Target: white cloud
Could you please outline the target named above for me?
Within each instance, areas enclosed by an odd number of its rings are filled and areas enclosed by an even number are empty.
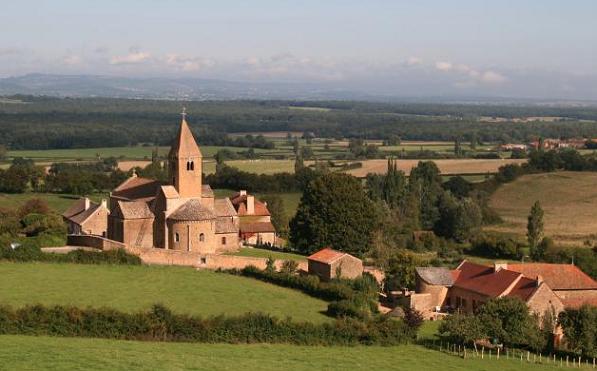
[[[435,68],[441,71],[448,71],[452,70],[453,66],[452,63],[444,61],[439,61],[435,63]]]
[[[410,56],[406,61],[406,65],[409,66],[414,66],[421,65],[423,61],[419,58],[414,56]]]
[[[212,67],[216,64],[212,59],[208,59],[193,57],[188,57],[175,54],[170,54],[165,57],[165,63],[169,66],[182,71],[188,72],[192,72],[201,70],[205,68]]]
[[[81,58],[80,56],[76,55],[71,55],[67,56],[63,59],[63,63],[71,66],[80,64],[82,59]]]
[[[499,73],[494,71],[488,70],[483,73],[479,76],[479,80],[484,83],[493,84],[500,84],[508,80],[507,79],[506,77]]]
[[[136,64],[145,62],[150,59],[151,55],[148,53],[139,51],[135,51],[123,56],[115,56],[111,58],[109,63],[112,65],[131,64]]]

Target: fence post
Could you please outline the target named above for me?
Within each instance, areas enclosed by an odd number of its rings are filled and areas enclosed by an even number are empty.
[[[597,367],[596,366],[596,362],[594,357],[593,359],[593,368]]]
[[[464,346],[463,353],[463,357],[465,360],[467,355],[466,352],[466,346]]]
[[[482,348],[481,355],[481,359],[484,359],[484,345]]]
[[[497,351],[497,358],[499,361],[500,355],[500,349],[498,346]]]
[[[566,355],[566,367],[569,367],[569,355]]]
[[[530,360],[530,353],[531,352],[527,351],[527,362],[531,361]]]

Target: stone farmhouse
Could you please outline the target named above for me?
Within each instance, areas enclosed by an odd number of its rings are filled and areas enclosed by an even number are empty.
[[[316,275],[323,281],[329,281],[334,278],[346,278],[353,279],[359,277],[363,274],[363,264],[361,260],[349,254],[334,250],[328,247],[318,251],[307,258],[308,262],[308,273]]]
[[[84,234],[97,235],[106,237],[107,231],[107,222],[109,213],[106,200],[102,200],[100,204],[92,202],[89,198],[85,197],[78,200],[69,207],[62,215],[64,221],[67,226],[67,230],[69,234]]]
[[[558,314],[566,307],[577,307],[584,304],[597,305],[597,283],[575,266],[566,264],[525,263],[519,264],[496,264],[489,266],[463,261],[455,270],[439,267],[416,267],[416,288],[414,293],[410,293],[404,297],[405,304],[422,312],[431,317],[434,313],[458,310],[470,313],[490,299],[501,297],[518,297],[527,304],[531,312],[542,315],[548,311]]]
[[[274,227],[271,222],[271,216],[266,203],[258,200],[252,195],[248,194],[245,190],[241,190],[240,192],[232,196],[230,200],[238,216],[239,224],[240,239],[244,243],[252,245],[265,244],[276,245],[276,232]]]
[[[85,227],[92,224],[83,217],[91,212],[84,208],[89,204],[89,210],[98,208],[86,199],[78,201],[63,215],[69,226],[69,233],[100,236],[124,244],[127,248],[138,249],[156,248],[205,254],[213,254],[237,250],[241,244],[275,243],[276,234],[267,205],[245,191],[240,192],[232,198],[216,198],[210,186],[202,183],[202,154],[186,121],[186,116],[184,112],[178,133],[168,155],[168,167],[169,181],[167,185],[155,180],[143,178],[134,174],[111,192],[109,202],[109,211],[104,202],[100,208],[101,214],[94,214],[94,227]]]

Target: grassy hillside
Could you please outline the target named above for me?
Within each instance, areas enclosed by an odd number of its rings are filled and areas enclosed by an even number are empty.
[[[594,240],[597,232],[597,221],[595,217],[597,208],[597,173],[591,172],[557,172],[550,173],[526,175],[511,183],[501,186],[491,197],[490,204],[502,217],[506,223],[490,227],[490,229],[519,235],[524,238],[526,231],[527,216],[533,203],[539,200],[545,212],[544,222],[546,235],[550,236],[558,242],[571,245],[582,245],[585,240],[589,239]]]
[[[160,343],[108,340],[17,336],[2,335],[0,339],[0,357],[3,369],[16,369],[105,370],[166,369],[171,370],[234,370],[238,369],[251,370],[360,370],[364,369],[381,370],[483,370],[491,371],[540,370],[556,370],[554,365],[537,365],[517,360],[495,359],[464,359],[413,345],[394,347],[312,347],[281,345],[238,345],[216,344]]]
[[[265,283],[252,279],[207,271],[199,271],[184,267],[158,266],[105,266],[66,264],[28,263],[13,263],[1,262],[0,267],[0,302],[18,307],[28,304],[60,304],[80,306],[107,307],[128,311],[148,308],[155,303],[163,303],[175,312],[208,315],[222,314],[237,315],[249,312],[266,312],[281,318],[291,317],[296,320],[318,322],[331,320],[320,312],[327,310],[327,303],[296,291]]]
[[[240,256],[253,257],[267,258],[271,256],[273,259],[280,260],[287,260],[306,261],[306,256],[290,253],[286,253],[257,248],[241,248],[238,252],[230,253],[230,255]]]

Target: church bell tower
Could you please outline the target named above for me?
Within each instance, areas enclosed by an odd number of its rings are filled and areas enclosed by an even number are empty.
[[[183,107],[182,118],[178,135],[169,152],[169,181],[177,190],[181,198],[200,198],[202,193],[202,155],[200,150],[186,121],[186,111]]]

